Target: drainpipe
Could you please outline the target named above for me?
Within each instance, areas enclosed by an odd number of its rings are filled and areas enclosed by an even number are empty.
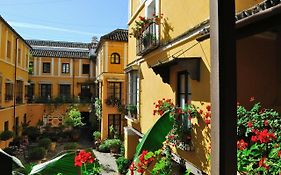
[[[13,103],[14,101],[13,110],[13,114],[14,112],[13,119],[13,128],[15,134],[16,132],[16,125],[15,127],[16,123],[16,91],[17,83],[16,79],[17,73],[17,65],[18,49],[18,42],[19,38],[16,38],[16,49],[14,61],[14,88],[13,92],[14,98]]]
[[[74,93],[74,88],[75,74],[75,59],[73,58],[72,57],[73,61],[72,64],[73,62],[72,68],[73,66],[72,80],[72,96],[73,100],[72,100],[74,104],[74,96],[75,98]]]

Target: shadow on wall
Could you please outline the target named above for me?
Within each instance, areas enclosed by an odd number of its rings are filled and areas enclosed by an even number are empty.
[[[174,31],[174,29],[171,24],[170,22],[169,24],[169,20],[168,18],[164,18],[164,22],[162,23],[163,31],[163,41],[164,43],[170,41],[172,39],[170,35],[170,31]]]

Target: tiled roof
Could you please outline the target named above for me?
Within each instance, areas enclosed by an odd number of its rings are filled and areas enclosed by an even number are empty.
[[[56,41],[36,40],[27,40],[27,44],[28,42],[32,47],[31,53],[33,56],[40,57],[51,57],[70,58],[89,58],[89,51],[90,43],[67,42],[63,41]]]
[[[35,46],[44,46],[55,47],[59,47],[76,48],[88,48],[90,44],[91,43],[85,43],[73,42],[57,41],[40,40],[26,40],[30,45]]]
[[[128,42],[128,30],[126,29],[117,29],[105,35],[101,36],[100,40],[97,46],[96,51],[97,52],[99,48],[105,40],[118,41],[124,42]]]
[[[26,42],[27,41],[23,39],[20,34],[19,34],[14,30],[16,29],[13,29],[7,21],[0,15],[0,21],[1,21],[5,24],[6,24],[7,27],[13,32],[18,36],[16,37],[18,37],[30,48],[32,47]]]
[[[269,1],[271,0],[266,0],[248,9],[244,10],[241,12],[237,13],[235,17],[236,21],[238,21],[251,16],[256,14],[261,13],[261,12],[276,6],[281,6],[281,2],[279,0],[275,0]]]
[[[100,42],[102,40],[106,40],[121,41],[127,42],[128,40],[128,30],[126,29],[117,29],[105,35],[100,38]]]

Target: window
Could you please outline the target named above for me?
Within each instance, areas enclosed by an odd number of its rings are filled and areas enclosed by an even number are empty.
[[[42,84],[40,85],[41,93],[42,94],[40,94],[42,98],[47,98],[45,99],[49,98],[47,99],[51,98],[51,84]]]
[[[70,94],[70,89],[71,89],[70,85],[60,85],[60,96],[63,98],[70,98],[71,92]]]
[[[136,71],[132,71],[128,73],[128,104],[133,105],[134,105],[138,106],[139,100],[139,78],[138,71],[134,70]]]
[[[69,73],[70,71],[69,63],[62,63],[62,73]]]
[[[29,64],[29,69],[28,70],[29,74],[33,75],[31,74],[33,74],[34,66],[34,65],[33,61],[30,61]]]
[[[89,64],[83,64],[82,67],[83,65],[82,70],[82,74],[89,74],[90,71]]]
[[[5,101],[9,101],[13,99],[13,84],[11,83],[6,83],[5,86]]]
[[[177,90],[178,88],[177,97],[177,105],[180,107],[184,107],[186,103],[187,103],[189,99],[190,101],[190,95],[191,95],[188,81],[188,77],[189,77],[187,72],[179,72],[178,75],[177,82],[178,86]]]
[[[121,133],[121,115],[119,114],[109,114],[108,117],[108,135],[111,139],[112,138],[115,136],[109,131],[111,130],[110,127],[114,127],[113,128],[117,133],[119,136]]]
[[[11,58],[11,43],[8,39],[7,44],[7,57],[10,58]]]
[[[43,73],[50,73],[50,63],[43,63]]]
[[[111,56],[111,64],[120,64],[120,55],[117,53],[112,53]]]
[[[5,121],[4,124],[4,131],[8,131],[9,129],[9,121]]]
[[[16,82],[16,103],[19,104],[23,103],[23,82],[24,81],[18,80]]]
[[[35,91],[34,84],[30,84],[28,88],[27,89],[28,93],[27,91],[28,95],[27,94],[28,97],[28,102],[32,102],[34,94],[34,89]]]
[[[109,82],[108,85],[108,97],[111,97],[121,100],[121,82]]]
[[[22,49],[18,48],[18,54],[17,52],[18,56],[17,59],[18,57],[18,65],[21,65],[21,50]]]
[[[92,96],[90,85],[81,85],[81,92],[80,96],[81,94],[80,98],[83,99],[90,99]]]

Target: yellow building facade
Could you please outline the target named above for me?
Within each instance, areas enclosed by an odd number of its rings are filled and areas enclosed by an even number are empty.
[[[125,69],[128,79],[128,92],[132,95],[127,98],[127,104],[136,105],[138,110],[137,117],[126,116],[128,125],[125,129],[125,156],[132,160],[139,140],[154,124],[158,120],[160,116],[153,116],[153,111],[156,107],[153,103],[164,98],[167,99],[172,99],[173,103],[180,107],[189,102],[205,112],[207,104],[210,104],[210,74],[211,70],[210,55],[210,47],[209,32],[210,28],[209,19],[209,1],[159,0],[129,0],[129,19],[128,23],[129,27],[128,54],[128,64]],[[210,134],[210,125],[206,124],[204,116],[196,119],[192,119],[192,148],[188,151],[181,149],[174,150],[175,155],[186,164],[182,166],[196,174],[205,173],[210,174],[210,145],[211,141]],[[255,5],[262,1],[251,0],[245,1],[236,0],[236,12],[238,13]],[[148,24],[141,26],[140,22]],[[180,174],[185,172],[176,172]]]
[[[89,50],[91,47],[95,48],[97,44],[97,40],[90,43],[81,43],[57,41],[27,40],[27,41],[32,47],[31,52],[32,56],[29,63],[29,80],[28,99],[30,111],[27,116],[28,118],[33,123],[39,120],[44,120],[48,123],[54,125],[58,125],[63,123],[63,118],[68,106],[72,104],[84,104],[85,107],[79,107],[80,112],[88,113],[91,109],[91,104],[96,96],[96,91],[94,82],[95,76],[95,65],[94,58],[89,60]],[[59,108],[54,106],[59,105]],[[89,117],[87,113],[87,118]]]
[[[101,127],[101,138],[104,139],[109,138],[111,133],[110,128],[114,129],[114,130],[118,135],[122,135],[125,122],[123,112],[126,96],[126,82],[125,78],[124,69],[127,64],[128,44],[127,46],[128,34],[127,30],[117,29],[101,37],[96,51],[97,55],[96,64],[96,83],[98,84],[99,98],[101,101],[102,106]]]
[[[29,53],[30,45],[8,24],[0,15],[0,117],[0,132],[6,130],[13,131],[15,135],[20,135],[21,130],[20,129],[21,123],[26,122],[27,112],[27,100],[26,96],[28,81],[28,69]],[[9,139],[8,141],[0,141],[0,148],[8,146]]]

